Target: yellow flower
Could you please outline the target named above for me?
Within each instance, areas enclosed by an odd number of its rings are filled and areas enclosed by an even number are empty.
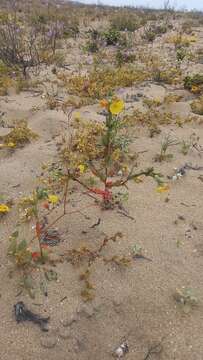
[[[156,190],[158,193],[162,193],[168,191],[169,191],[169,186],[167,184],[163,184],[163,185],[158,186]]]
[[[82,175],[85,171],[85,167],[86,168],[84,164],[80,164],[78,167],[79,170]]]
[[[49,195],[48,198],[49,202],[53,204],[54,205],[58,203],[59,199],[60,198],[56,195]]]
[[[100,102],[100,106],[104,108],[108,108],[109,103],[108,102],[106,99],[102,99]]]
[[[122,112],[124,108],[124,104],[123,100],[116,100],[112,102],[110,106],[110,111],[113,115],[117,115]]]
[[[13,148],[16,147],[16,144],[12,142],[8,142],[10,143],[7,143],[7,147]]]
[[[81,116],[81,113],[79,112],[75,112],[74,115],[74,119],[76,120],[80,120]]]
[[[4,204],[0,204],[0,213],[3,213],[4,214],[9,212],[10,210],[8,206]]]
[[[195,94],[199,94],[201,91],[201,90],[200,86],[196,85],[192,85],[191,92]]]
[[[137,176],[139,177],[135,177],[134,180],[136,183],[142,183],[143,181],[143,177],[141,176]]]

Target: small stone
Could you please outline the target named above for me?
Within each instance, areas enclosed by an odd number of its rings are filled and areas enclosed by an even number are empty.
[[[76,314],[72,314],[71,316],[66,319],[62,320],[62,325],[65,327],[71,326],[75,321],[76,323],[77,318]]]
[[[95,309],[90,305],[84,304],[77,310],[77,313],[87,318],[91,318],[95,313]]]
[[[66,329],[63,328],[59,330],[59,335],[62,339],[66,339],[70,338],[71,335],[70,328],[64,328]]]
[[[72,343],[74,351],[77,353],[81,352],[86,350],[86,340],[83,338],[73,338]]]
[[[51,336],[49,335],[45,337],[42,337],[40,342],[41,342],[42,347],[49,349],[53,348],[55,347],[57,343],[57,339],[56,336]]]

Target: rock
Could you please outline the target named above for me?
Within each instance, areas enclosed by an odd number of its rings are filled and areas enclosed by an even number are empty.
[[[78,314],[87,318],[91,318],[94,314],[95,316],[95,310],[91,305],[83,304],[82,304],[77,311]]]
[[[73,348],[76,353],[78,353],[86,350],[86,339],[84,338],[73,338],[72,343]]]
[[[41,338],[40,343],[41,341],[41,346],[45,348],[50,349],[55,347],[57,343],[57,337],[53,335],[48,334],[47,336]]]
[[[77,315],[75,314],[70,315],[72,316],[67,317],[67,319],[62,320],[62,325],[65,327],[71,326],[73,323],[77,321]]]
[[[70,337],[71,335],[70,328],[62,328],[59,330],[59,334],[60,338],[65,339],[71,338]]]

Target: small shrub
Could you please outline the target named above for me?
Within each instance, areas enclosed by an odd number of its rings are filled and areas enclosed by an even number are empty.
[[[181,47],[177,49],[176,53],[176,57],[178,61],[183,61],[187,54],[187,52],[185,48]]]
[[[188,47],[192,44],[196,42],[197,40],[196,36],[192,36],[184,35],[180,32],[170,36],[166,39],[167,42],[173,44],[175,46],[176,50],[177,48]]]
[[[126,51],[122,51],[119,49],[118,49],[115,56],[115,61],[117,66],[119,67],[123,66],[126,63],[133,63],[136,59],[136,55],[132,53],[130,53]]]
[[[143,35],[142,34],[143,39],[147,40],[149,42],[153,42],[155,40],[156,36],[156,32],[155,32],[153,27],[147,27],[149,28],[145,28]]]
[[[2,140],[5,146],[16,148],[14,147],[24,147],[26,144],[31,142],[31,140],[39,138],[38,137],[38,135],[28,128],[27,123],[26,121],[20,121],[17,126],[12,129],[7,135],[3,136],[0,137],[0,140]]]
[[[184,79],[184,88],[190,90],[192,92],[197,93],[201,93],[201,92],[203,89],[203,75],[201,74],[197,74],[190,76],[186,76]]]
[[[105,68],[92,72],[86,76],[75,76],[69,79],[63,76],[59,76],[65,83],[72,94],[87,97],[100,99],[106,96],[119,87],[126,87],[131,86],[136,83],[143,81],[149,78],[149,74],[146,72],[137,68],[131,67],[122,66],[119,70],[114,68]]]
[[[131,14],[128,12],[122,12],[113,16],[111,20],[111,27],[116,30],[119,31],[126,31],[133,32],[145,24],[145,22],[144,20],[139,18],[137,15]]]
[[[161,148],[160,153],[155,156],[154,160],[155,162],[159,162],[171,160],[173,157],[173,155],[169,153],[167,153],[169,147],[176,145],[177,145],[177,141],[173,139],[172,139],[170,134],[166,135],[168,136],[165,136],[161,144]]]
[[[66,168],[79,168],[83,172],[89,170],[94,177],[103,185],[104,189],[87,188],[92,193],[102,197],[104,208],[111,208],[116,205],[117,201],[115,201],[112,189],[124,186],[129,181],[135,179],[142,175],[154,177],[154,172],[152,168],[145,171],[135,172],[137,158],[136,154],[131,154],[129,148],[130,140],[128,130],[127,122],[119,116],[124,109],[124,101],[116,99],[103,99],[100,103],[105,111],[105,124],[97,123],[76,121],[75,137],[71,137],[71,147],[65,143],[62,149],[62,160]],[[70,177],[84,186],[84,182],[78,179],[77,172],[70,173]]]
[[[192,112],[199,115],[203,115],[203,96],[200,97],[192,102],[191,105]]]
[[[84,47],[84,51],[88,52],[89,53],[95,53],[99,51],[98,43],[94,40],[95,41],[87,41],[87,42]]]
[[[38,45],[39,35],[35,29],[23,26],[21,20],[17,18],[15,14],[9,14],[4,19],[0,19],[0,56],[1,60],[5,65],[10,66],[18,66],[22,71],[24,76],[28,75],[27,74],[27,69],[36,65],[39,64],[39,60],[38,53],[39,49]]]
[[[108,46],[113,45],[117,45],[119,42],[121,38],[121,36],[120,32],[112,28],[107,31],[103,33],[103,36],[106,42],[107,47]]]
[[[176,290],[173,295],[174,300],[177,302],[182,309],[184,313],[189,313],[192,309],[198,305],[198,299],[193,290],[193,289],[185,287],[183,287],[181,288]]]

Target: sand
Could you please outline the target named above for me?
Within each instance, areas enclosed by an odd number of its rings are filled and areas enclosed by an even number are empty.
[[[139,184],[132,183],[128,184],[129,198],[125,206],[131,218],[123,215],[114,210],[102,211],[77,185],[77,193],[70,195],[69,208],[77,210],[82,208],[81,213],[71,214],[56,225],[62,235],[63,242],[53,250],[58,256],[71,248],[85,244],[93,248],[101,242],[106,233],[109,237],[119,230],[124,236],[115,243],[110,243],[104,252],[107,258],[115,254],[129,256],[134,245],[138,244],[142,247],[144,255],[152,260],[138,259],[133,260],[130,266],[124,269],[112,264],[106,264],[99,258],[93,266],[91,280],[95,287],[95,299],[89,303],[84,303],[80,295],[81,283],[78,279],[80,273],[86,267],[76,268],[66,261],[56,265],[58,281],[48,283],[48,297],[39,294],[33,300],[24,292],[19,295],[17,284],[19,280],[17,274],[10,275],[13,265],[7,256],[8,238],[17,219],[17,213],[14,207],[10,214],[1,220],[0,233],[1,250],[0,255],[0,307],[1,311],[0,332],[0,360],[87,360],[107,360],[112,358],[112,351],[126,339],[129,346],[128,360],[144,360],[150,347],[161,343],[155,354],[148,355],[148,359],[173,360],[202,360],[203,356],[203,315],[202,311],[203,291],[203,282],[202,278],[203,264],[202,220],[203,208],[202,199],[203,195],[202,170],[187,170],[185,176],[178,180],[169,182],[169,192],[159,194],[153,181],[150,178]],[[16,202],[22,196],[31,192],[36,183],[36,176],[40,175],[42,164],[53,161],[56,157],[56,146],[62,131],[66,130],[66,116],[62,111],[48,110],[43,96],[28,91],[0,98],[0,110],[5,113],[1,119],[10,124],[17,119],[26,118],[31,129],[40,135],[39,139],[10,154],[0,154],[0,193]],[[161,126],[161,133],[150,139],[147,127],[134,127],[135,139],[133,146],[136,152],[140,152],[139,161],[145,168],[152,165],[166,177],[174,175],[175,169],[187,163],[197,166],[203,166],[201,152],[191,148],[186,156],[181,153],[179,145],[171,147],[170,151],[173,155],[173,160],[154,164],[153,159],[160,149],[160,144],[165,134],[171,133],[178,141],[187,140],[192,134],[198,136],[201,146],[203,137],[203,129],[200,115],[197,120],[179,127],[175,125]],[[162,98],[169,93],[183,93],[185,97],[180,102],[168,105],[168,110],[183,116],[191,115],[189,92],[174,86],[165,86],[149,82],[145,82],[130,89],[121,89],[123,99],[127,93],[140,94],[153,98]],[[12,306],[21,299],[29,308],[38,313],[50,316],[50,329],[48,333],[41,332],[39,327],[29,322],[16,324]],[[193,288],[199,304],[186,314],[173,298],[173,294],[183,287]],[[97,104],[79,109],[81,116],[93,119],[100,117]],[[73,49],[68,59],[77,72],[74,55],[77,51],[77,62],[82,61],[81,54],[78,49]],[[203,28],[198,28],[199,41],[193,47],[203,46]],[[142,108],[142,96],[138,102],[127,103],[127,107]],[[164,36],[155,41],[154,47],[164,48]],[[199,65],[189,63],[188,67],[199,71]],[[99,218],[102,220],[99,225],[92,228]],[[0,127],[0,134],[5,133],[5,128]],[[91,56],[83,55],[86,62]],[[30,233],[24,235],[30,237]]]

